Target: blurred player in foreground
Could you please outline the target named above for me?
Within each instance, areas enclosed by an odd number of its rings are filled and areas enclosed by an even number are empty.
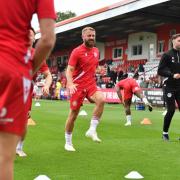
[[[119,98],[123,104],[124,106],[126,117],[127,122],[126,122],[125,126],[130,126],[132,122],[131,110],[130,110],[132,99],[133,94],[135,95],[143,101],[145,105],[147,105],[149,109],[149,111],[153,111],[151,110],[153,109],[151,105],[148,101],[147,99],[143,94],[141,89],[137,83],[136,80],[139,76],[138,73],[136,73],[133,78],[128,78],[128,74],[124,75],[124,79],[120,80],[116,85],[115,88]]]
[[[41,1],[37,0],[17,0],[19,1],[10,0],[6,1],[0,0],[0,71],[0,180],[13,180],[14,158],[15,158],[16,146],[21,137],[24,133],[27,121],[27,113],[28,111],[27,106],[31,84],[32,74],[38,70],[42,62],[50,53],[55,43],[54,24],[56,16],[54,9],[54,4],[53,0],[45,0]],[[37,13],[41,32],[41,37],[36,45],[36,49],[33,57],[34,65],[30,67],[29,61],[31,57],[31,53],[28,48],[29,46],[29,31],[31,24],[32,15]]]
[[[65,131],[65,150],[70,151],[75,151],[72,142],[72,132],[74,127],[74,123],[76,119],[79,112],[81,106],[85,97],[87,97],[90,101],[95,103],[95,106],[92,117],[89,130],[86,132],[86,136],[92,138],[92,140],[98,142],[102,142],[97,135],[96,128],[100,121],[101,116],[103,112],[104,106],[104,97],[101,91],[98,91],[96,86],[95,73],[98,66],[99,54],[99,50],[95,47],[95,41],[96,33],[94,28],[87,27],[82,30],[82,35],[83,43],[72,51],[68,64],[66,73],[67,81],[67,86],[69,89],[71,97],[70,98],[70,111],[66,122]]]
[[[42,89],[42,92],[44,96],[47,96],[49,93],[49,89],[52,82],[52,77],[48,67],[45,61],[41,64],[41,66],[39,70],[33,77],[32,86],[31,85],[30,96],[31,96],[29,102],[28,120],[30,120],[31,116],[32,97],[33,95],[33,86],[37,77],[37,74],[43,74],[45,78],[45,83]],[[23,136],[19,142],[16,148],[16,154],[21,157],[24,157],[28,155],[23,151],[23,146],[26,133],[26,131],[25,131]],[[35,40],[35,33],[33,29],[31,29],[30,32],[29,37],[30,41],[30,45],[29,49],[32,53],[32,57],[33,56],[34,50],[34,48],[32,48],[34,40]],[[31,63],[33,64],[33,62],[31,59]]]

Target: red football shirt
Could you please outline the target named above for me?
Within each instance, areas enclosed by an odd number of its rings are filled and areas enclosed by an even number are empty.
[[[95,47],[91,48],[88,48],[83,44],[73,50],[70,56],[69,60],[68,65],[75,67],[75,71],[73,73],[73,82],[76,83],[81,87],[88,86],[95,83],[95,72],[98,65],[99,55],[99,50]]]
[[[128,78],[124,79],[118,82],[116,85],[118,87],[122,90],[123,90],[124,95],[124,99],[127,99],[132,97],[133,93],[140,90],[140,88],[135,79],[131,78]]]
[[[134,84],[138,86],[138,85],[135,79],[131,78],[128,78],[121,80],[115,85],[123,89],[127,89],[131,90],[132,89],[132,85],[134,85]]]
[[[29,40],[29,30],[31,26],[30,21],[31,23],[32,15],[36,13],[37,13],[38,17],[38,18],[42,19],[43,18],[50,18],[55,19],[56,17],[54,9],[54,1],[52,0],[22,0],[14,1],[16,0],[11,0],[3,1],[5,0],[0,0],[0,54],[3,58],[5,62],[8,61],[15,66],[17,71],[17,69],[23,73],[23,72],[28,70],[28,67],[26,65],[31,55],[30,53],[27,53],[28,44]]]

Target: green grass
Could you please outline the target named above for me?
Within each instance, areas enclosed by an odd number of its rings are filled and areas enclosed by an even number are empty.
[[[76,122],[73,135],[73,143],[77,151],[75,152],[66,152],[64,149],[64,128],[69,109],[69,105],[68,102],[56,101],[41,101],[41,107],[32,107],[32,118],[36,121],[37,125],[35,126],[29,126],[27,136],[25,141],[24,150],[28,155],[26,158],[17,157],[15,161],[15,180],[32,180],[40,174],[45,174],[53,180],[123,180],[125,175],[134,170],[143,175],[145,180],[175,180],[180,179],[180,143],[177,139],[179,135],[180,127],[179,114],[177,111],[173,119],[170,130],[170,142],[163,142],[161,138],[162,126],[163,122],[162,109],[156,109],[151,113],[147,111],[135,111],[132,106],[133,126],[129,127],[124,127],[125,117],[122,105],[118,105],[106,104],[101,123],[98,128],[98,133],[103,143],[98,144],[85,137],[85,133],[88,128],[94,104],[86,104],[82,107],[89,115],[85,117],[79,116]],[[145,116],[152,121],[152,125],[141,125],[140,122]]]

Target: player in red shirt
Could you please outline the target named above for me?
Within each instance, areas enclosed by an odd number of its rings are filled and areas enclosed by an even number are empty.
[[[133,94],[137,96],[139,98],[148,106],[150,112],[151,110],[152,112],[152,107],[150,103],[149,103],[147,99],[143,94],[141,89],[137,83],[136,80],[139,76],[138,74],[135,74],[133,78],[128,78],[127,75],[124,75],[124,78],[126,79],[121,80],[116,84],[115,88],[119,98],[122,102],[124,106],[125,110],[126,118],[127,122],[126,122],[125,126],[130,126],[132,121],[131,112],[130,108]]]
[[[29,121],[31,117],[30,113],[31,114],[32,99],[33,93],[33,84],[34,84],[38,74],[43,74],[45,78],[45,83],[42,89],[43,95],[45,96],[49,94],[49,89],[52,82],[52,77],[48,67],[46,63],[46,61],[43,61],[39,70],[38,71],[33,77],[32,85],[30,91],[30,95],[28,107],[28,119]],[[21,139],[18,143],[17,147],[16,148],[16,154],[20,156],[20,157],[24,157],[28,155],[23,151],[23,146],[26,133],[26,131],[25,131]],[[30,29],[30,35],[29,37],[30,41],[30,45],[29,50],[31,50],[32,54],[32,56],[33,58],[34,48],[32,48],[34,40],[35,40],[35,31],[32,29]],[[31,60],[30,61],[33,65],[33,61]]]
[[[27,105],[31,83],[32,71],[35,73],[44,59],[48,56],[55,43],[54,24],[55,14],[53,0],[17,0],[19,1],[10,0],[6,1],[0,0],[0,71],[0,144],[0,180],[13,180],[13,164],[17,142],[23,134],[25,129],[27,118]],[[28,36],[31,25],[31,21],[33,13],[37,13],[41,31],[41,37],[37,44],[33,60],[34,61],[33,70],[30,66],[29,61],[32,53],[28,50],[29,42]]]
[[[102,92],[98,91],[96,86],[95,75],[96,69],[98,65],[99,55],[99,50],[95,47],[95,31],[92,27],[87,27],[82,30],[82,35],[83,43],[72,51],[68,64],[66,73],[67,81],[67,86],[69,89],[71,97],[70,98],[70,111],[66,122],[65,131],[65,150],[70,151],[75,151],[72,142],[72,133],[75,121],[79,112],[81,106],[85,97],[87,97],[91,102],[95,102],[95,106],[92,117],[89,130],[86,132],[86,136],[92,138],[93,141],[99,142],[101,141],[98,137],[96,132],[96,128],[99,123],[101,116],[103,112],[104,104],[104,97]]]

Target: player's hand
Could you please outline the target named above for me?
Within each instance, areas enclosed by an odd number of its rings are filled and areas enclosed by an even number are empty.
[[[69,88],[70,95],[74,94],[77,90],[77,84],[71,84],[67,85],[68,90]]]
[[[174,80],[175,79],[179,79],[180,78],[180,74],[178,73],[177,73],[173,75]]]
[[[42,89],[43,95],[45,96],[49,95],[49,87],[48,87],[45,85]]]

